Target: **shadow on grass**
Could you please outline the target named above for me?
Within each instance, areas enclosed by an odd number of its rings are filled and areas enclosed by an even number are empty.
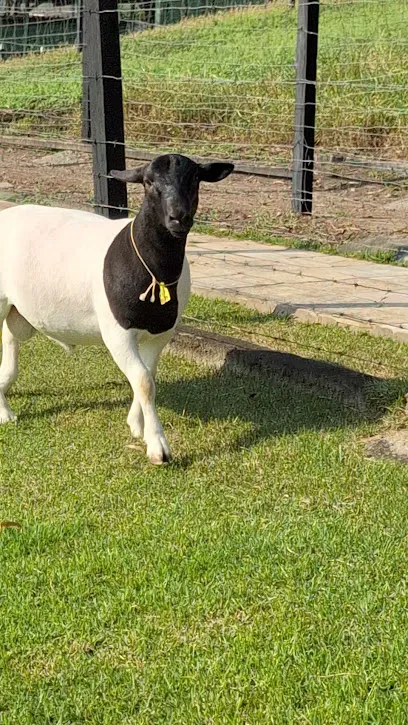
[[[217,372],[207,371],[193,378],[168,380],[163,370],[157,385],[157,400],[159,408],[167,408],[191,420],[193,426],[195,418],[204,423],[217,420],[226,422],[236,420],[249,424],[249,430],[232,440],[225,441],[211,437],[204,451],[200,449],[196,455],[183,457],[176,462],[177,467],[187,467],[198,457],[215,455],[226,447],[232,451],[250,447],[270,437],[293,434],[305,430],[333,430],[344,427],[355,427],[364,422],[379,420],[386,409],[396,403],[407,390],[408,381],[400,379],[383,379],[368,377],[337,365],[347,391],[346,398],[331,388],[324,389],[324,380],[301,382],[290,377],[237,374],[226,369]],[[75,385],[52,391],[45,384],[43,389],[16,392],[12,398],[38,398],[29,409],[21,410],[19,417],[20,421],[50,417],[63,413],[79,413],[83,410],[112,410],[123,409],[124,425],[131,400],[130,388],[126,382],[108,381],[97,385]],[[59,403],[49,403],[52,395],[58,396]]]
[[[408,380],[372,380],[364,392],[365,405],[353,405],[348,396],[347,402],[334,392],[326,391],[308,385],[296,383],[287,379],[267,379],[259,377],[245,377],[222,371],[187,381],[162,382],[158,387],[159,404],[179,414],[185,414],[204,423],[214,420],[228,421],[236,419],[250,424],[250,430],[227,444],[231,451],[250,447],[268,438],[294,434],[303,431],[328,431],[346,427],[357,427],[363,423],[380,421],[386,410],[397,402],[408,388]],[[209,443],[206,451],[210,456],[225,447],[221,438],[215,443]],[[177,463],[181,466],[188,466],[193,460],[189,458],[184,458]]]

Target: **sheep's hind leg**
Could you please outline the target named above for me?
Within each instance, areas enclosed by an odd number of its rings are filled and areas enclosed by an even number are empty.
[[[10,345],[8,328],[6,324],[6,318],[10,310],[10,305],[4,300],[0,302],[0,324],[2,324],[2,359],[0,367],[0,424],[15,421],[15,416],[8,405],[5,397],[5,393],[10,384],[10,380],[15,379],[16,359],[16,354],[14,344]]]
[[[13,306],[7,313],[7,309],[5,305],[7,317],[4,319],[2,329],[2,359],[0,367],[0,424],[15,421],[16,417],[7,403],[5,395],[15,380],[18,374],[18,358],[20,342],[27,340],[34,334],[34,329],[19,313]]]

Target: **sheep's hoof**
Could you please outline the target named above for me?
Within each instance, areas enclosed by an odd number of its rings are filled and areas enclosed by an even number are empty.
[[[0,424],[4,424],[17,421],[17,417],[12,411],[8,409],[5,409],[0,411]]]
[[[161,465],[170,463],[172,461],[172,457],[170,452],[168,453],[163,452],[160,456],[160,454],[153,454],[149,455],[148,453],[149,461],[154,465]]]
[[[147,454],[150,461],[153,465],[161,465],[166,463],[170,463],[172,459],[171,453],[167,442],[165,438],[161,437],[159,442],[147,448]]]
[[[157,466],[167,464],[171,462],[171,457],[172,456],[168,457],[162,456],[164,457],[160,458],[157,456],[149,456],[150,463]]]

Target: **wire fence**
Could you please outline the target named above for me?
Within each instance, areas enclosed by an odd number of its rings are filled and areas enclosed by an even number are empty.
[[[140,6],[138,14],[132,3],[121,5],[120,24],[123,33],[121,49],[126,121],[126,141],[128,145],[160,150],[181,149],[195,153],[223,155],[261,161],[273,165],[290,164],[293,140],[296,22],[296,15],[285,0],[243,8],[244,3],[190,4],[183,9],[172,3],[161,3],[159,10]],[[406,94],[408,6],[405,0],[321,0],[317,92],[317,136],[320,165],[347,163],[353,171],[362,170],[364,179],[370,178],[368,171],[372,169],[373,180],[394,181],[395,170],[401,171],[408,149]],[[15,51],[2,50],[19,57],[18,62],[3,64],[1,77],[3,90],[1,107],[10,113],[3,123],[3,130],[13,130],[13,122],[24,119],[26,129],[52,136],[65,132],[69,137],[77,126],[81,92],[81,57],[73,51],[81,30],[77,26],[78,12],[73,5],[60,9],[59,14],[74,22],[71,30],[55,28],[51,35],[51,19],[36,20],[43,30],[33,27],[32,43],[15,44]],[[17,10],[11,16],[2,16],[1,31],[14,30],[14,39],[27,14]],[[39,58],[32,55],[24,61],[20,56],[35,49],[41,50],[62,44],[69,46]],[[153,18],[167,18],[174,25],[157,27]],[[185,20],[173,23],[181,14]],[[371,167],[373,155],[377,163]]]
[[[316,93],[316,137],[313,216],[305,218],[292,214],[291,180],[295,118],[297,11],[289,0],[274,0],[268,3],[224,0],[160,0],[119,4],[119,21],[127,164],[132,165],[161,152],[176,151],[200,157],[233,159],[242,173],[202,191],[198,221],[202,229],[230,231],[262,239],[281,237],[345,249],[374,250],[386,253],[395,244],[399,255],[408,254],[408,112],[407,99],[408,55],[408,3],[404,0],[320,0]],[[90,146],[77,146],[81,140],[96,140],[83,134],[83,55],[87,48],[83,37],[83,6],[65,5],[41,17],[44,8],[14,3],[13,8],[0,4],[0,121],[3,183],[11,185],[0,196],[79,206],[94,206]],[[129,208],[136,210],[140,202],[141,190],[129,189]]]
[[[236,208],[227,212],[223,195],[205,224],[311,237],[336,245],[350,237],[374,234],[376,220],[388,234],[407,233],[402,216],[395,208],[391,223],[385,222],[387,198],[406,192],[408,176],[407,51],[408,6],[405,0],[321,0],[317,76],[315,196],[314,217],[324,223],[293,219],[290,214],[290,177],[293,149],[295,80],[296,12],[287,0],[251,5],[245,2],[157,0],[153,3],[124,3],[119,5],[126,149],[159,152],[172,150],[202,156],[215,156],[248,162],[253,170],[266,166],[270,174],[251,181],[244,195],[238,194]],[[77,49],[82,43],[81,6],[69,5],[56,9],[56,17],[40,18],[41,10],[21,4],[1,14],[0,51],[7,60],[0,64],[0,131],[5,135],[78,140],[81,136],[82,56]],[[5,35],[12,33],[13,44],[6,45]],[[25,26],[25,35],[19,46],[18,37]],[[239,191],[233,183],[230,197]]]

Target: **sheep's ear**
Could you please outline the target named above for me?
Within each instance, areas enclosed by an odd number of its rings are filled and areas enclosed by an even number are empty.
[[[234,169],[234,165],[230,163],[210,163],[206,164],[199,164],[199,177],[200,181],[211,182],[216,182],[220,181],[224,179],[231,174]]]
[[[144,174],[146,169],[146,165],[133,170],[125,170],[121,171],[117,170],[113,170],[110,172],[110,176],[121,181],[125,183],[143,183]]]

